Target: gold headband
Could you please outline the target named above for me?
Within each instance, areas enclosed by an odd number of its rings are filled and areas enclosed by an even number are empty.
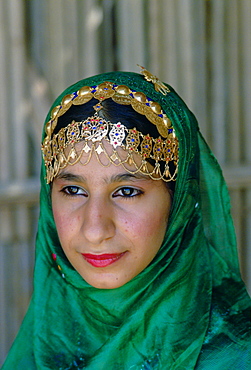
[[[122,165],[131,173],[140,172],[148,175],[154,179],[162,179],[165,181],[170,181],[175,180],[177,174],[178,156],[178,142],[170,120],[162,110],[159,104],[146,97],[145,93],[133,91],[124,85],[118,85],[111,82],[104,82],[97,86],[84,86],[78,91],[64,97],[61,103],[52,110],[50,119],[45,126],[46,136],[42,145],[42,150],[47,172],[47,183],[50,183],[57,175],[60,169],[78,162],[84,152],[88,154],[88,158],[84,164],[88,163],[94,151],[99,161],[103,166],[107,166],[100,156],[105,155],[109,164]],[[120,123],[112,123],[99,117],[97,112],[102,108],[102,101],[109,98],[117,103],[123,105],[131,105],[134,110],[139,113],[146,116],[149,121],[155,125],[160,135],[158,138],[153,138],[149,135],[144,135],[135,128],[129,129]],[[79,122],[72,121],[67,127],[61,129],[57,134],[53,134],[59,118],[73,105],[83,105],[94,98],[99,101],[94,107],[97,113],[83,121]],[[102,143],[103,139],[109,142],[113,148],[112,153],[108,153],[105,147]],[[121,158],[116,147],[120,147],[128,152],[126,158]],[[81,141],[85,141],[81,151],[76,151],[75,144]],[[170,174],[168,163],[172,161],[175,167],[174,173]],[[150,160],[154,161],[153,170],[146,164]],[[142,160],[140,165],[136,159],[135,154],[139,154]],[[135,171],[128,170],[127,164],[135,166]],[[71,147],[66,155],[65,148]],[[160,162],[164,162],[164,166],[160,166]]]

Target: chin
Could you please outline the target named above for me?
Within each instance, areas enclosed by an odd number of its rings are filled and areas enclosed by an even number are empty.
[[[115,289],[120,287],[126,284],[129,281],[125,280],[121,281],[118,277],[114,277],[109,279],[96,279],[91,279],[85,278],[82,276],[85,281],[89,284],[95,288],[100,289]]]

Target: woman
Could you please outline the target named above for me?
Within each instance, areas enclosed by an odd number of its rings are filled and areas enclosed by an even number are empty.
[[[41,210],[37,239],[33,297],[28,312],[3,369],[173,369],[250,369],[250,301],[240,277],[227,190],[218,165],[199,132],[196,119],[176,93],[143,68],[143,75],[123,72],[113,72],[85,79],[70,87],[58,98],[46,120],[42,149],[44,158],[41,179]]]

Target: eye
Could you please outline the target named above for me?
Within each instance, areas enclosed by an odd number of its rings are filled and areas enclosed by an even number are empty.
[[[81,188],[80,187],[71,185],[72,186],[67,186],[62,189],[61,191],[65,194],[69,196],[73,196],[82,195],[87,196],[87,193]]]
[[[126,198],[131,198],[143,194],[143,192],[141,190],[130,187],[125,187],[118,189],[113,195],[113,197],[118,197],[118,196]]]

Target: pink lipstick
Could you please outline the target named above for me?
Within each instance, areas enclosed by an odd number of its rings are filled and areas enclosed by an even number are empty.
[[[95,267],[105,267],[110,265],[120,259],[125,253],[124,251],[123,253],[105,254],[100,254],[98,255],[86,253],[82,253],[82,255],[86,261]]]

